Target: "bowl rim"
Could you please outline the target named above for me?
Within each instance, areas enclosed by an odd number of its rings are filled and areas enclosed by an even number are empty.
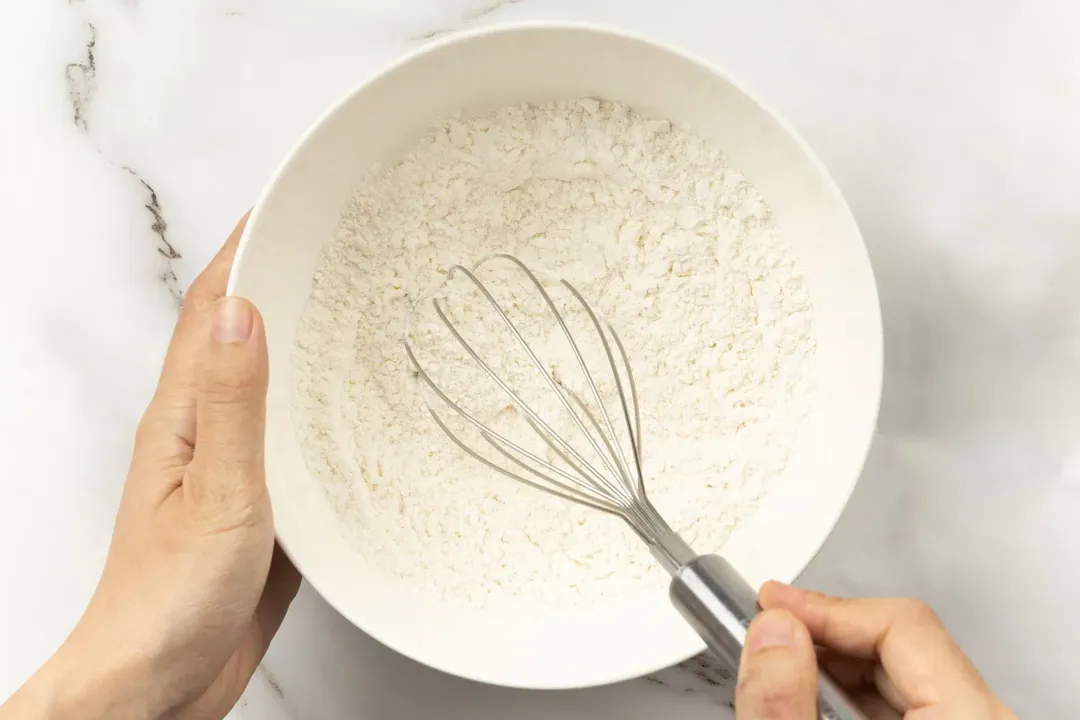
[[[525,31],[573,31],[612,36],[649,45],[688,62],[723,80],[754,103],[784,130],[798,146],[824,183],[835,195],[851,222],[868,275],[868,288],[873,300],[873,337],[866,338],[866,348],[873,360],[873,407],[862,437],[852,437],[852,446],[858,449],[857,470],[846,483],[843,503],[837,505],[824,525],[827,530],[809,553],[798,574],[804,572],[817,556],[850,502],[850,498],[864,470],[879,420],[884,372],[884,341],[879,291],[865,241],[849,205],[825,165],[801,135],[772,107],[715,65],[698,55],[638,31],[610,24],[584,21],[535,20],[498,23],[451,32],[444,36],[427,41],[392,59],[357,83],[319,114],[290,147],[262,188],[239,241],[230,272],[226,294],[234,294],[240,269],[259,218],[273,190],[299,153],[333,116],[339,112],[371,84],[420,57],[448,46],[468,42],[492,35]],[[619,665],[617,671],[600,671],[576,684],[546,682],[542,676],[530,682],[517,677],[511,682],[427,658],[414,648],[401,647],[377,627],[368,627],[360,623],[353,613],[322,592],[319,581],[308,577],[286,539],[274,531],[278,545],[325,602],[357,628],[391,650],[431,668],[472,681],[523,689],[552,690],[596,687],[642,677],[687,660],[705,650],[704,642],[690,643],[678,657],[656,657],[633,666]]]

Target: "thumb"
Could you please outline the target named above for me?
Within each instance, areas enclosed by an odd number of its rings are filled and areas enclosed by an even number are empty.
[[[739,668],[735,702],[736,720],[817,720],[817,668],[815,651],[807,629],[788,612],[781,610],[767,610],[756,616],[749,627],[745,646]]]
[[[268,365],[264,328],[258,312],[248,301],[237,297],[224,297],[215,302],[209,336],[198,371],[198,383],[194,456],[188,471],[187,482],[200,505],[221,509],[246,509],[256,506],[265,496],[263,456]]]

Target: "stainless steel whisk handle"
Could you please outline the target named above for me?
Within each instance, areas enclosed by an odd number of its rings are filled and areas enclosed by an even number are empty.
[[[755,591],[729,563],[717,555],[695,556],[688,560],[669,556],[675,561],[669,569],[673,576],[670,588],[670,596],[674,605],[704,641],[712,653],[733,670],[737,670],[746,639],[748,625],[758,610]],[[835,680],[819,667],[818,674],[819,720],[868,720],[867,716],[851,701]],[[670,564],[660,557],[666,567]]]

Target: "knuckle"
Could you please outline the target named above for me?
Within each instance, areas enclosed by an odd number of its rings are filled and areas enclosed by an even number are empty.
[[[205,289],[198,278],[183,295],[176,323],[176,333],[182,335],[188,329],[198,327],[204,320],[208,311],[217,299],[219,295]]]
[[[187,289],[184,293],[180,303],[179,315],[181,322],[192,314],[198,309],[200,290],[198,277]]]
[[[243,368],[233,367],[212,371],[209,375],[206,385],[206,393],[210,401],[231,404],[248,402],[255,403],[254,397],[258,396],[262,386],[262,379],[258,374],[247,371]]]
[[[822,634],[827,641],[839,634],[844,624],[843,618],[856,612],[858,607],[854,600],[847,598],[828,598],[824,604],[825,610],[821,623]]]
[[[219,299],[224,295],[227,279],[227,274],[231,264],[231,258],[223,259],[219,252],[189,286],[181,304],[181,315],[186,311],[192,315],[198,315],[208,310]]]
[[[197,504],[215,511],[214,518],[220,521],[227,521],[230,527],[250,525],[262,519],[266,495],[264,484],[251,477],[250,469],[226,462],[210,461],[189,465],[186,481],[189,491],[194,491]]]
[[[904,616],[916,622],[930,624],[940,624],[940,619],[936,612],[927,604],[919,599],[911,598],[904,598],[900,600],[901,610]]]
[[[141,449],[155,444],[160,439],[164,422],[162,416],[162,410],[158,405],[156,397],[147,408],[137,424],[134,435],[134,449],[137,453]]]
[[[241,393],[254,387],[256,383],[254,378],[250,374],[233,370],[235,371],[217,372],[212,374],[210,388],[219,392],[228,394]]]
[[[134,446],[136,450],[145,446],[155,434],[154,423],[148,411],[142,417],[136,427],[134,438]]]
[[[216,299],[216,293],[209,287],[205,270],[192,283],[185,294],[181,304],[181,316],[188,316],[204,312]]]
[[[199,312],[198,308],[201,304],[193,288],[190,288],[184,295],[182,299],[175,327],[179,330],[188,326],[195,322]]]

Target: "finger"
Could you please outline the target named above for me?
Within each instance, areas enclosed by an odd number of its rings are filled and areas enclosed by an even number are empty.
[[[873,670],[872,683],[881,697],[882,697],[894,708],[906,712],[913,707],[917,707],[916,703],[908,696],[909,694],[900,690],[882,665],[878,663]]]
[[[267,353],[262,322],[254,306],[242,298],[226,297],[215,302],[211,326],[199,369],[195,453],[185,479],[185,486],[200,503],[211,509],[243,509],[265,500],[264,468],[263,463],[265,419],[265,401],[268,379]]]
[[[817,648],[818,667],[825,670],[833,679],[843,687],[850,690],[857,690],[867,687],[874,688],[874,669],[876,665],[875,661],[852,657],[824,648]]]
[[[857,695],[853,698],[855,703],[863,712],[869,720],[902,720],[902,715],[886,699],[872,691],[870,692]]]
[[[901,717],[894,708],[904,705],[891,681],[884,673],[880,664],[875,660],[851,657],[829,649],[818,647],[817,654],[819,671],[823,670],[849,692],[851,698],[863,711],[870,720],[893,720]]]
[[[884,671],[877,688],[891,701],[896,701],[901,710],[945,701],[950,696],[958,697],[985,690],[985,685],[975,668],[948,634],[938,617],[924,604],[908,599],[849,599],[832,597],[770,582],[759,592],[759,601],[763,608],[781,608],[790,612],[806,626],[815,642],[845,654],[863,658],[879,658]]]
[[[735,702],[737,720],[815,720],[817,716],[817,669],[814,648],[807,629],[789,613],[782,610],[768,610],[759,614],[749,626],[746,644],[740,663]]]
[[[208,265],[192,284],[185,295],[164,362],[157,389],[147,413],[149,420],[165,425],[169,431],[186,443],[189,453],[194,444],[198,352],[208,331],[212,309],[216,301],[224,296],[235,253],[250,213],[242,217],[222,247]]]

